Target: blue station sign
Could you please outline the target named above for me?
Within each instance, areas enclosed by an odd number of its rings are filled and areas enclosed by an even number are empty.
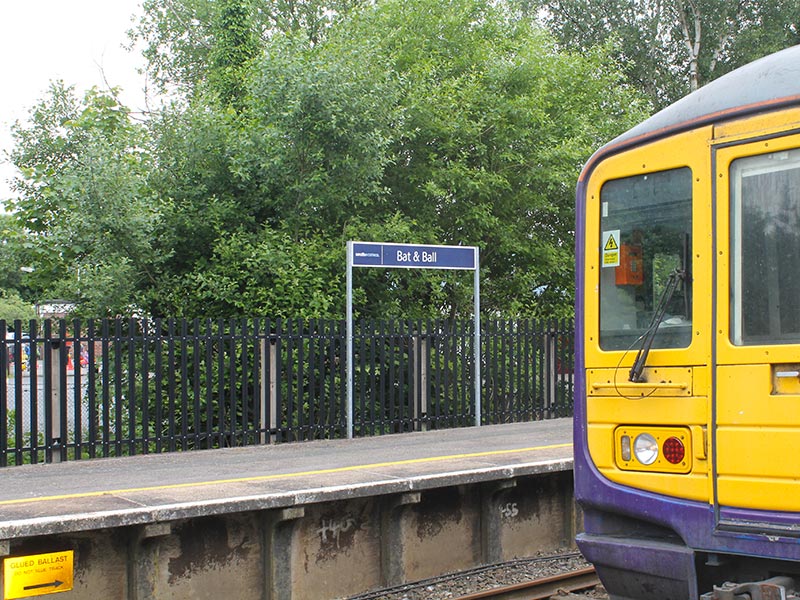
[[[474,376],[474,403],[475,425],[479,427],[481,423],[480,328],[480,284],[479,247],[461,246],[426,245],[347,241],[346,307],[347,339],[347,404],[346,409],[347,437],[352,439],[354,423],[353,381],[354,375],[353,362],[354,348],[353,311],[353,267],[428,269],[472,270],[474,282],[474,342],[473,346],[474,358],[473,362]]]
[[[432,245],[392,244],[368,242],[352,242],[352,266],[359,267],[407,268],[449,269],[472,270],[476,269],[476,253],[474,247]]]

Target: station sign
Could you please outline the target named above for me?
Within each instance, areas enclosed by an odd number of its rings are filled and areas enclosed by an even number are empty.
[[[73,589],[74,557],[74,550],[32,555],[8,557],[4,559],[3,571],[4,581],[4,600],[10,600],[69,591]]]
[[[480,284],[479,247],[469,246],[427,245],[372,242],[347,241],[346,299],[347,355],[346,365],[347,389],[346,422],[348,439],[353,438],[354,419],[353,412],[353,357],[354,353],[353,314],[353,267],[419,269],[466,270],[473,270],[474,301],[474,334],[473,332],[475,425],[479,426],[481,421],[480,356]]]
[[[433,245],[395,244],[364,242],[352,242],[352,266],[359,267],[407,268],[451,269],[470,270],[476,269],[476,253],[474,247]]]

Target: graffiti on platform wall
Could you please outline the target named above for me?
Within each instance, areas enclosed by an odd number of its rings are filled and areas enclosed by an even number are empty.
[[[336,519],[331,519],[325,518],[321,519],[320,526],[316,533],[320,536],[321,545],[325,546],[334,545],[337,550],[341,548],[342,536],[357,529],[357,521],[350,515]]]

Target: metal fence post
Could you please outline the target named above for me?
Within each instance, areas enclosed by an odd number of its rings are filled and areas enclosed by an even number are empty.
[[[50,462],[56,463],[61,462],[62,457],[61,452],[62,444],[65,440],[61,440],[61,431],[62,427],[61,416],[61,404],[63,392],[61,384],[61,372],[62,368],[61,359],[62,355],[61,348],[62,340],[51,340],[50,349],[50,378],[49,401],[50,423],[49,435],[51,439]]]
[[[544,418],[553,418],[556,412],[555,408],[556,402],[557,378],[557,359],[556,344],[558,336],[558,329],[551,324],[544,333],[544,373],[546,378],[545,387],[545,395]]]
[[[269,392],[270,402],[269,412],[270,418],[270,426],[271,434],[270,439],[271,443],[277,442],[278,414],[278,371],[277,367],[278,357],[278,346],[276,338],[270,338],[269,365],[270,376],[269,381],[270,394]]]
[[[261,378],[260,411],[261,417],[260,428],[262,432],[260,438],[261,444],[266,443],[267,429],[269,433],[269,441],[273,444],[277,442],[278,412],[278,404],[277,400],[278,390],[278,383],[277,360],[278,354],[277,337],[270,335],[268,339],[266,338],[261,341],[261,364],[262,374]]]
[[[269,379],[269,369],[268,367],[269,361],[267,357],[267,339],[260,340],[260,368],[261,372],[260,377],[260,420],[259,424],[260,434],[260,444],[266,443],[267,418],[266,414],[267,408],[268,386],[272,382]]]
[[[415,428],[420,431],[427,431],[429,428],[429,423],[427,419],[429,412],[428,367],[428,360],[429,354],[428,350],[429,342],[429,337],[425,334],[418,334],[412,337],[413,365],[413,371],[415,375],[415,380],[413,384],[413,420],[415,424]]]

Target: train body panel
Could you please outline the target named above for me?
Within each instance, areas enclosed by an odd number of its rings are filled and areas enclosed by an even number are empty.
[[[577,540],[614,598],[710,598],[725,581],[761,582],[775,575],[794,576],[800,588],[800,459],[795,455],[800,439],[800,46],[746,66],[706,86],[600,149],[588,163],[578,183],[576,237],[576,338],[575,467],[576,495],[585,512],[585,531]]]

